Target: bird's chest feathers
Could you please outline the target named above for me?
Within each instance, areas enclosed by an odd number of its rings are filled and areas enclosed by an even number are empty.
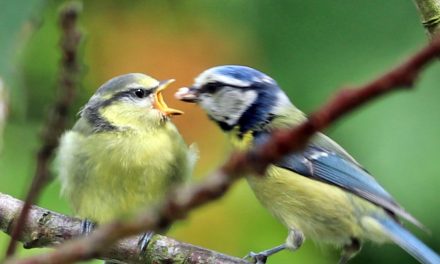
[[[99,222],[104,222],[114,218],[137,211],[141,207],[157,201],[167,193],[174,183],[178,184],[186,178],[187,159],[186,152],[186,146],[174,126],[170,124],[166,129],[154,131],[136,131],[96,133],[84,139],[72,156],[74,163],[81,163],[81,170],[74,170],[70,176],[71,188],[66,190],[66,194],[70,197],[75,210],[80,216],[89,218]]]
[[[232,145],[235,150],[244,151],[248,150],[253,144],[252,145],[254,138],[253,133],[252,131],[248,131],[244,133],[240,133],[240,127],[236,126],[228,133],[229,139]]]
[[[182,154],[178,150],[182,143],[179,142],[180,136],[176,133],[170,133],[170,131],[158,131],[132,131],[112,133],[106,133],[98,134],[89,140],[88,155],[93,166],[92,170],[102,177],[108,178],[108,182],[121,182],[129,180],[134,183],[148,179],[150,180],[162,177],[166,177],[172,166],[175,166],[176,161]],[[135,179],[135,181],[131,181],[130,177]]]

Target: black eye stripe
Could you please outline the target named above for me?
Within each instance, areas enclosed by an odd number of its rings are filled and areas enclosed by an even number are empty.
[[[217,82],[213,82],[203,85],[199,90],[199,92],[204,93],[213,93],[217,92],[220,88],[224,86],[224,84]]]
[[[135,88],[118,92],[114,94],[111,98],[104,100],[101,105],[102,107],[106,107],[110,105],[114,102],[120,100],[120,99],[130,97],[130,98],[139,99],[145,98],[150,95],[153,91],[155,89],[146,89],[142,87],[138,87],[140,88]],[[140,97],[135,93],[140,90],[143,90],[142,95],[142,97]]]
[[[147,90],[143,88],[136,88],[131,90],[131,93],[138,98],[144,98],[151,94],[151,91]]]
[[[140,88],[133,88],[127,91],[120,92],[119,98],[120,97],[130,97],[140,99],[148,97],[152,92],[152,89],[146,89],[142,87],[138,87]]]
[[[144,88],[140,87],[139,88],[135,88],[119,92],[113,95],[110,99],[106,100],[107,101],[110,103],[119,99],[129,97],[136,98],[140,98],[138,99],[144,98],[148,96],[152,93],[152,90],[148,90]]]

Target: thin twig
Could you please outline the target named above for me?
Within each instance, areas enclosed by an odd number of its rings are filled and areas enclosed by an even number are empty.
[[[81,38],[81,34],[76,27],[77,18],[82,6],[77,2],[70,2],[60,11],[60,27],[62,30],[61,46],[62,54],[61,67],[58,88],[58,96],[53,107],[50,112],[46,122],[42,136],[43,144],[39,150],[36,157],[37,163],[35,173],[33,179],[26,196],[24,204],[19,217],[12,225],[11,238],[6,254],[7,258],[15,253],[16,243],[28,215],[29,210],[32,204],[38,200],[39,193],[47,183],[49,179],[49,172],[48,165],[58,144],[58,139],[65,129],[70,106],[73,102],[76,88],[79,70],[79,65],[77,59],[77,51]]]
[[[155,235],[148,245],[146,254],[141,254],[138,244],[139,238],[138,236],[125,239],[120,241],[105,251],[102,255],[98,256],[101,259],[137,264],[146,263],[174,263],[185,260],[185,263],[191,264],[200,263],[215,263],[246,264],[247,262],[241,259],[225,255],[217,252],[174,240],[165,236]],[[77,237],[81,234],[81,220],[77,218],[66,216],[34,205],[29,212],[29,217],[25,223],[20,240],[24,244],[24,248],[48,247],[52,247],[63,243],[67,240]],[[12,197],[0,193],[0,229],[4,232],[8,232],[8,225],[13,222],[21,207],[23,202]]]
[[[245,173],[253,171],[257,168],[261,172],[270,164],[288,153],[300,150],[314,133],[325,128],[340,118],[368,102],[393,91],[412,86],[416,78],[424,67],[434,60],[440,53],[440,37],[436,39],[399,66],[369,83],[356,89],[343,90],[319,110],[310,116],[310,119],[298,127],[274,133],[268,143],[248,153],[241,153],[235,154],[218,170],[213,173],[202,183],[188,188],[181,188],[171,196],[158,208],[144,213],[126,222],[116,221],[102,226],[89,236],[73,241],[64,243],[55,251],[19,260],[12,260],[7,263],[70,263],[75,261],[89,259],[101,255],[110,246],[119,239],[151,230],[157,230],[176,220],[184,218],[189,211],[220,197],[227,191],[233,182]]]

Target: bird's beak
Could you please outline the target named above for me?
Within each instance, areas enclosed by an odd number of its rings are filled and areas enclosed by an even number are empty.
[[[158,86],[154,92],[153,97],[154,95],[154,99],[153,106],[160,111],[166,116],[180,115],[184,113],[183,112],[179,110],[171,108],[169,108],[166,104],[164,100],[161,92],[167,88],[169,84],[170,84],[176,80],[172,79],[171,79],[169,80],[160,81]]]
[[[182,101],[186,102],[195,103],[199,101],[198,95],[199,97],[199,91],[198,93],[197,89],[190,87],[191,88],[185,87],[181,87],[175,94],[175,98]]]

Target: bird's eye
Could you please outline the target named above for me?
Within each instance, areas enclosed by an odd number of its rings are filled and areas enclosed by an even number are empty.
[[[148,94],[146,90],[144,89],[135,89],[134,91],[134,95],[139,98],[145,98]]]

